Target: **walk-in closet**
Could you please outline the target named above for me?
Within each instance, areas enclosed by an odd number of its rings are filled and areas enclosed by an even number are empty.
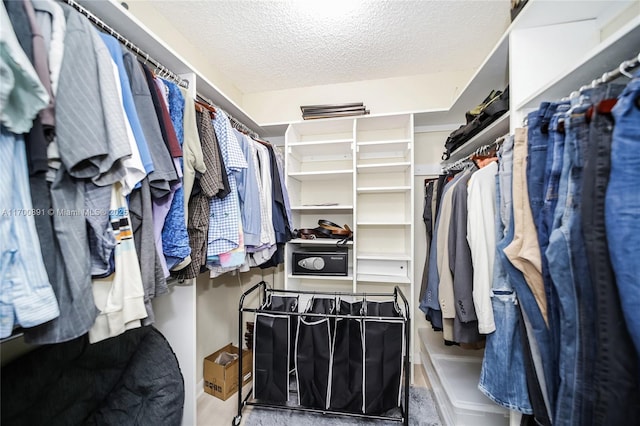
[[[640,238],[640,0],[277,0],[3,0],[0,16],[0,282],[1,423],[9,425],[234,425],[577,426],[640,425],[640,272],[637,261]]]

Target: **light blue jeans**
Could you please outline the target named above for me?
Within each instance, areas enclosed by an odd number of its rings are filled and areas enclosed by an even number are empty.
[[[527,414],[534,412],[530,404],[523,358],[517,301],[515,293],[499,255],[513,237],[506,234],[507,225],[511,220],[511,181],[513,154],[513,141],[505,141],[500,153],[500,161],[499,172],[496,176],[496,239],[497,243],[491,299],[496,330],[487,336],[484,356],[478,388],[488,397],[501,406]]]

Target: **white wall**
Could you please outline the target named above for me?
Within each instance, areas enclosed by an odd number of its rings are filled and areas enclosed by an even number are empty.
[[[211,354],[229,343],[238,344],[238,314],[239,300],[243,292],[248,290],[255,284],[263,280],[276,288],[283,288],[284,279],[282,271],[282,264],[277,268],[270,268],[263,271],[255,268],[246,273],[235,274],[229,273],[214,279],[210,279],[207,274],[201,274],[196,281],[196,309],[197,313],[196,328],[196,391],[198,395],[203,392],[203,361],[205,357]],[[252,307],[257,307],[257,298],[245,300],[245,306]],[[253,316],[245,313],[244,321],[253,321]],[[243,324],[242,339],[241,343],[244,348],[244,340],[245,324]]]
[[[415,210],[414,214],[415,220],[415,243],[414,251],[415,255],[414,268],[415,293],[416,297],[413,303],[415,308],[414,315],[415,333],[413,337],[413,343],[414,363],[420,363],[420,342],[418,332],[420,328],[431,328],[430,322],[426,321],[424,313],[418,309],[423,271],[426,259],[426,231],[424,222],[422,218],[424,205],[424,179],[435,175],[420,174],[418,165],[429,165],[431,169],[437,169],[444,147],[444,142],[451,131],[438,131],[440,132],[418,133],[414,134],[415,158],[416,169],[414,181]]]
[[[348,102],[363,102],[372,114],[380,114],[422,111],[436,109],[448,109],[467,82],[472,74],[472,70],[461,71],[352,82],[328,85],[311,86],[292,89],[243,94],[242,108],[259,123],[266,124],[301,121],[300,105],[325,104]]]

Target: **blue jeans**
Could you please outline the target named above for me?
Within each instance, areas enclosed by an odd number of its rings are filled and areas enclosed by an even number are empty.
[[[527,177],[527,186],[529,197],[529,201],[535,225],[537,229],[540,223],[542,210],[544,203],[544,192],[546,185],[547,176],[545,172],[548,161],[547,159],[551,154],[549,147],[549,142],[550,136],[549,127],[551,119],[559,105],[556,103],[542,102],[539,109],[528,114],[528,128],[527,149],[528,153],[526,173]]]
[[[595,391],[594,376],[597,340],[596,336],[595,293],[590,273],[582,227],[582,213],[581,209],[582,201],[583,172],[589,137],[589,124],[587,120],[587,112],[592,105],[591,101],[572,110],[569,119],[569,127],[570,133],[575,134],[575,138],[569,138],[570,142],[575,144],[571,150],[573,154],[570,177],[571,203],[567,205],[568,214],[569,242],[573,269],[578,306],[578,329],[580,334],[578,352],[578,362],[579,368],[576,380],[576,396],[580,410],[579,424],[593,418],[595,401]]]
[[[509,222],[510,218],[499,213],[505,209],[510,210],[510,185],[505,185],[501,187],[500,182],[509,179],[511,174],[509,161],[513,161],[509,156],[502,156],[500,163],[500,172],[496,177],[496,233],[497,249],[494,265],[494,276],[492,286],[492,305],[496,330],[486,337],[486,344],[478,388],[488,397],[498,404],[510,409],[529,414],[533,412],[529,398],[523,357],[517,300],[515,293],[500,259],[499,255],[507,245],[507,236],[505,232],[505,222]],[[500,193],[506,188],[509,192],[505,194]]]
[[[545,179],[544,202],[539,223],[537,228],[541,254],[541,266],[544,285],[547,298],[547,306],[550,340],[554,369],[556,369],[560,350],[559,335],[560,322],[559,318],[558,297],[550,276],[548,262],[545,254],[549,243],[549,236],[552,229],[554,213],[557,205],[560,179],[562,170],[565,140],[564,123],[570,106],[568,102],[557,106],[549,124],[548,153],[545,168]],[[548,385],[552,398],[555,398],[559,381],[556,374]]]
[[[617,282],[626,323],[637,353],[640,359],[640,316],[637,311],[640,304],[640,263],[637,258],[640,248],[640,192],[638,187],[640,180],[640,109],[636,103],[640,92],[640,72],[638,72],[622,93],[612,111],[615,122],[613,133],[611,159],[611,173],[605,201],[605,216],[611,261]]]
[[[586,104],[573,107],[565,118],[565,142],[557,205],[555,211],[553,225],[546,254],[550,274],[558,297],[559,317],[559,332],[558,372],[560,380],[556,400],[554,424],[561,425],[571,425],[580,424],[583,419],[581,411],[585,400],[585,392],[589,387],[585,385],[585,352],[583,341],[589,334],[593,336],[595,332],[588,329],[581,335],[581,314],[591,314],[593,310],[587,313],[581,304],[593,305],[593,296],[583,240],[581,236],[580,215],[578,208],[580,202],[583,148],[588,140],[588,127],[586,123],[585,114],[590,105]],[[585,327],[590,323],[585,319]]]
[[[583,232],[590,272],[595,292],[596,312],[596,358],[593,374],[596,398],[594,412],[594,424],[626,424],[631,419],[640,419],[640,384],[638,378],[638,362],[633,345],[626,326],[610,259],[606,235],[605,218],[605,198],[610,172],[612,134],[614,127],[613,117],[608,107],[598,106],[594,111],[590,126],[589,143],[584,166],[582,212]],[[601,98],[593,101],[617,98],[625,86],[620,85],[608,85]]]

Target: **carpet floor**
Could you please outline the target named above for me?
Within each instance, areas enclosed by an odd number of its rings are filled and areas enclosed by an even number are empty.
[[[258,407],[254,406],[247,414],[244,422],[245,426],[334,426],[338,425],[345,426],[366,426],[399,425],[402,423],[396,422],[335,415],[329,414],[309,413],[283,409],[282,410]],[[429,389],[421,387],[410,387],[409,426],[441,426],[442,422],[437,411],[432,393]],[[399,409],[385,414],[389,416],[399,416]]]

